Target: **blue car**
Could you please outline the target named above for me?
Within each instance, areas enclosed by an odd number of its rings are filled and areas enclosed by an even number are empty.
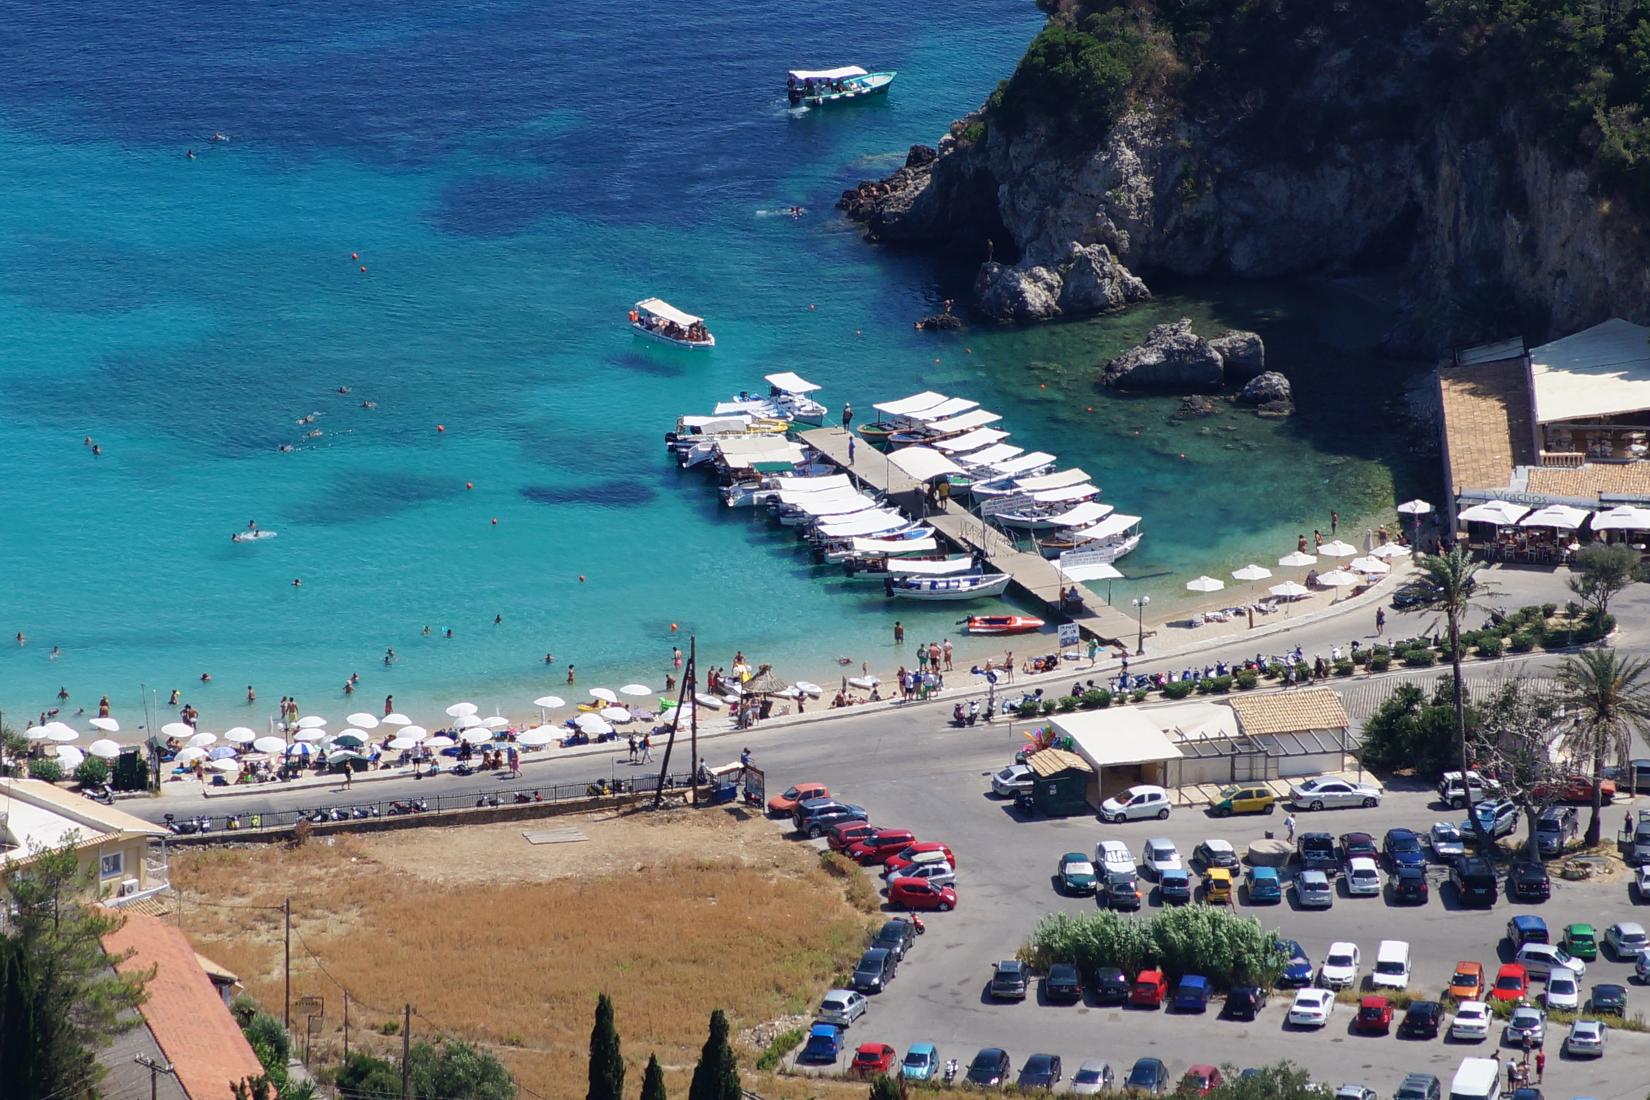
[[[907,1052],[901,1064],[900,1074],[905,1079],[922,1081],[933,1080],[939,1071],[940,1062],[936,1047],[931,1043],[914,1043]]]
[[[1265,903],[1269,904],[1281,902],[1283,896],[1281,884],[1276,868],[1268,867],[1253,867],[1245,873],[1249,904]]]
[[[1189,903],[1192,898],[1192,886],[1188,871],[1183,868],[1162,870],[1159,875],[1159,892],[1160,900],[1164,905]]]
[[[829,1064],[837,1061],[842,1051],[842,1029],[833,1024],[816,1023],[811,1026],[807,1040],[797,1060],[801,1062]]]
[[[1205,1013],[1211,993],[1210,984],[1206,978],[1198,975],[1186,975],[1181,978],[1172,998],[1171,1011],[1177,1012],[1198,1013]]]
[[[1382,851],[1382,860],[1390,871],[1395,872],[1400,868],[1408,866],[1425,867],[1426,857],[1418,836],[1411,830],[1404,828],[1395,828],[1387,831],[1383,840]]]
[[[1512,917],[1507,924],[1507,937],[1515,952],[1527,944],[1547,944],[1551,942],[1548,928],[1543,918],[1538,916],[1525,914]]]
[[[1279,944],[1288,959],[1278,984],[1283,988],[1305,988],[1312,984],[1314,967],[1304,950],[1298,942],[1291,940],[1280,940]]]

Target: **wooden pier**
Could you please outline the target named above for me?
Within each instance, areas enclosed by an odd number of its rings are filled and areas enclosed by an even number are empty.
[[[1128,648],[1137,631],[1137,624],[1128,614],[1098,598],[1077,582],[1067,582],[1054,563],[1036,553],[1020,550],[1006,535],[956,502],[941,512],[929,508],[924,486],[893,465],[887,455],[857,437],[852,462],[849,458],[849,433],[839,427],[823,427],[801,432],[797,437],[823,455],[863,486],[886,493],[891,504],[926,523],[961,550],[983,554],[994,569],[1012,576],[1011,587],[1041,603],[1052,621],[1076,622],[1082,632],[1107,645]],[[1082,600],[1081,607],[1061,608],[1059,596],[1062,588],[1074,588]]]

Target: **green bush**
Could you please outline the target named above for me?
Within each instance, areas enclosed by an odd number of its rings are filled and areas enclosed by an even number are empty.
[[[786,1056],[806,1039],[806,1029],[796,1028],[778,1034],[764,1049],[755,1064],[757,1071],[770,1072],[777,1068]]]
[[[1550,619],[1555,615],[1558,609],[1558,604],[1555,602],[1548,602],[1541,605],[1540,609],[1543,619]]]
[[[1277,679],[1281,678],[1284,672],[1284,666],[1281,662],[1273,661],[1268,664],[1263,672],[1267,679]]]
[[[1411,649],[1402,654],[1403,663],[1408,667],[1431,667],[1437,662],[1437,656],[1429,649]]]
[[[1224,694],[1230,692],[1235,680],[1234,676],[1230,674],[1226,674],[1218,676],[1213,679],[1213,689],[1215,693]]]
[[[1182,700],[1191,695],[1195,687],[1194,681],[1175,681],[1166,684],[1163,689],[1163,694],[1166,699],[1175,700]]]
[[[1104,689],[1086,691],[1080,699],[1081,709],[1102,709],[1108,707],[1112,701],[1111,691]]]
[[[1372,650],[1368,648],[1360,648],[1352,654],[1351,659],[1357,667],[1367,667],[1372,657]]]
[[[1060,697],[1057,701],[1057,709],[1062,713],[1069,713],[1075,711],[1079,704],[1079,700],[1077,696],[1068,695]]]
[[[1039,703],[1035,700],[1029,700],[1021,703],[1016,707],[1016,714],[1021,718],[1034,718],[1038,716],[1041,710]]]
[[[1354,662],[1350,659],[1344,658],[1334,663],[1334,672],[1336,676],[1344,677],[1352,675],[1355,667]]]
[[[1492,659],[1502,657],[1505,647],[1504,639],[1499,635],[1491,632],[1482,633],[1477,645],[1477,652],[1480,657]]]
[[[1227,909],[1201,905],[1167,908],[1150,917],[1122,916],[1109,910],[1083,915],[1051,914],[1040,921],[1020,954],[1031,967],[1041,970],[1056,962],[1070,962],[1085,974],[1100,966],[1116,966],[1131,974],[1151,965],[1165,969],[1173,980],[1184,974],[1201,974],[1221,989],[1236,984],[1273,985],[1286,961],[1276,931],[1264,930],[1256,919],[1236,915]]]
[[[1148,697],[1149,689],[1145,688],[1136,688],[1131,690],[1129,698],[1133,702],[1138,703],[1143,701]]]
[[[30,778],[46,782],[54,783],[63,779],[64,771],[61,765],[57,760],[48,758],[37,758],[29,761],[28,772]]]
[[[1536,637],[1527,630],[1520,630],[1512,636],[1509,645],[1510,650],[1514,653],[1527,653],[1532,651],[1537,643]]]
[[[1122,113],[1135,67],[1145,55],[1145,40],[1119,12],[1088,17],[1080,29],[1050,21],[1035,37],[1010,78],[988,102],[990,117],[1002,119],[1016,129],[1034,115],[1073,121],[1081,128],[1105,128]]]
[[[77,767],[74,772],[74,779],[83,788],[100,787],[107,781],[110,773],[109,761],[101,757],[87,756]]]
[[[1041,715],[1050,715],[1054,713],[1056,709],[1056,704],[1054,700],[1050,699],[1044,699],[1041,703],[1039,709]]]
[[[1377,652],[1371,655],[1370,664],[1371,671],[1376,673],[1385,672],[1390,668],[1392,658],[1390,652]]]
[[[1237,687],[1241,690],[1252,690],[1258,685],[1258,675],[1253,669],[1245,669],[1236,674],[1235,681]]]

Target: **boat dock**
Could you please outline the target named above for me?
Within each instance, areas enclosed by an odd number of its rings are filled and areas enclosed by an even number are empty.
[[[1052,621],[1076,622],[1081,631],[1107,645],[1128,646],[1137,633],[1136,621],[1124,611],[1096,597],[1083,586],[1072,582],[1082,600],[1081,608],[1061,609],[1059,594],[1068,585],[1055,564],[1036,553],[1020,550],[1006,535],[957,503],[942,511],[929,510],[923,486],[893,465],[886,455],[863,440],[857,440],[852,463],[848,457],[849,433],[840,427],[821,427],[798,433],[797,437],[867,488],[881,491],[913,518],[920,518],[961,550],[982,554],[996,570],[1012,576],[1011,587],[1041,603]]]

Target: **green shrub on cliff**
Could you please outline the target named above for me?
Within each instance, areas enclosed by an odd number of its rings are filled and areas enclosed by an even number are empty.
[[[1069,122],[1085,128],[1105,128],[1122,113],[1137,66],[1144,60],[1145,40],[1116,12],[1088,16],[1078,28],[1052,21],[1035,37],[1011,78],[998,88],[988,104],[988,111],[1012,127],[1022,126],[1030,116],[1043,116]]]

